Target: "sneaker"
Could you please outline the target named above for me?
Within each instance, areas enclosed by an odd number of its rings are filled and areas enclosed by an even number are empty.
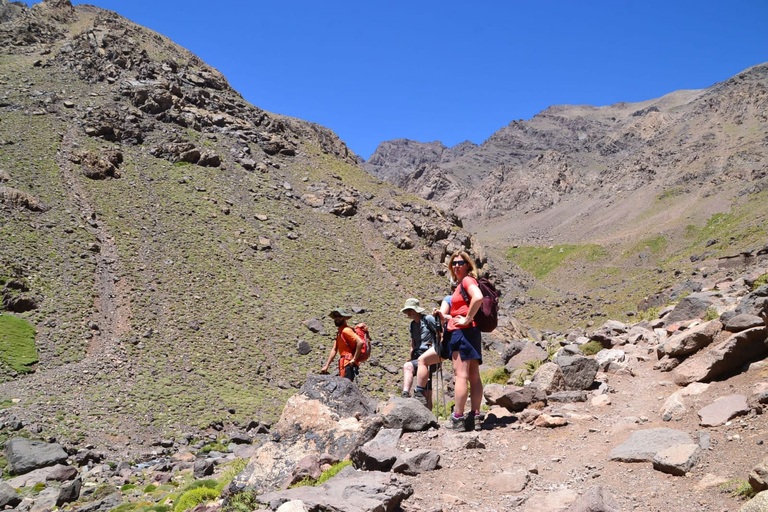
[[[410,398],[410,393],[407,391],[402,391],[402,398]]]
[[[466,431],[466,421],[468,414],[458,418],[451,413],[448,420],[444,423],[444,427],[451,430],[462,431]]]
[[[417,390],[413,392],[413,398],[415,399],[421,404],[425,407],[427,407],[427,401],[426,397],[423,392],[424,391]]]

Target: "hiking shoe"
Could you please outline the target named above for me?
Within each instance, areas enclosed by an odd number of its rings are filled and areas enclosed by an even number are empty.
[[[410,395],[408,391],[402,391],[402,398],[410,398]]]
[[[467,431],[480,431],[482,428],[482,424],[485,415],[481,412],[476,414],[474,412],[470,412],[465,415],[465,425]]]
[[[444,424],[444,427],[451,430],[462,431],[466,431],[466,420],[468,415],[457,418],[452,412]]]
[[[415,399],[421,404],[425,407],[427,407],[427,401],[426,397],[422,391],[417,390],[413,392],[413,398]]]

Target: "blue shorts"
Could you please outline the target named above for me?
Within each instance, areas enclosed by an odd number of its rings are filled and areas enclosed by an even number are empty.
[[[447,343],[451,354],[458,351],[462,361],[472,360],[477,359],[482,365],[482,346],[481,333],[479,329],[475,327],[469,327],[467,328],[450,331],[446,331],[444,335],[443,343]]]

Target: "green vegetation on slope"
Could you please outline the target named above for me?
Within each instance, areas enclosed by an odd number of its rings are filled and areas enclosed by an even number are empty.
[[[523,269],[532,274],[538,279],[543,279],[567,260],[579,259],[591,262],[597,261],[606,255],[602,246],[594,245],[558,245],[547,247],[526,246],[515,248],[510,248],[507,253],[507,258],[515,263]]]
[[[35,346],[35,332],[33,327],[25,320],[9,314],[0,314],[0,359],[3,363],[19,373],[27,373],[33,370],[31,366],[38,362],[38,355]]]

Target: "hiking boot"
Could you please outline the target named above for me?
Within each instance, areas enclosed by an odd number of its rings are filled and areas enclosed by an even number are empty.
[[[442,425],[447,429],[458,431],[467,431],[466,426],[466,421],[468,414],[458,418],[451,413],[447,421]]]
[[[474,412],[470,412],[465,415],[465,425],[467,431],[480,431],[482,428],[482,421],[484,420],[484,416],[483,412],[475,414]]]
[[[425,407],[427,407],[427,401],[426,397],[423,392],[424,391],[417,390],[413,392],[413,398],[415,399],[421,404]]]
[[[408,391],[402,391],[402,398],[410,398],[410,395]]]

